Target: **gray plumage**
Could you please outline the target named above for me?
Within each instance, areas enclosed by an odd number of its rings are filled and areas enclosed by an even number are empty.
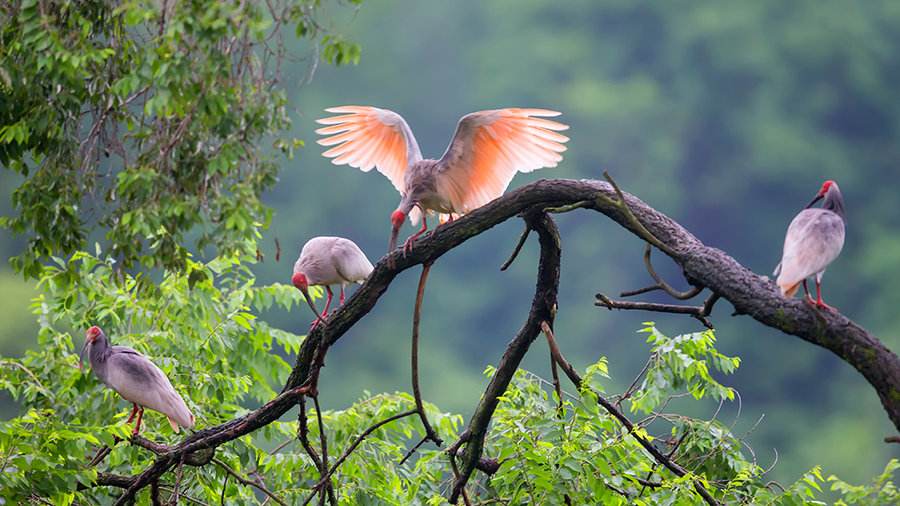
[[[110,345],[104,333],[98,327],[92,327],[88,332],[88,339],[84,345],[89,348],[90,365],[95,375],[107,386],[118,393],[124,399],[138,406],[152,409],[165,415],[175,432],[179,432],[179,425],[188,429],[194,425],[194,417],[165,374],[146,357],[129,347]]]
[[[826,268],[840,253],[844,244],[846,220],[842,195],[836,182],[828,181],[812,202],[793,219],[786,233],[782,260],[776,268],[775,273],[778,277],[776,282],[784,295],[792,296],[804,280],[814,275],[819,284]],[[823,208],[810,208],[816,201],[824,198]]]

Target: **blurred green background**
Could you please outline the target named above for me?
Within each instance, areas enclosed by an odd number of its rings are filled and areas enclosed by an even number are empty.
[[[897,203],[900,144],[900,1],[635,2],[626,0],[547,2],[517,0],[436,2],[371,0],[354,14],[336,9],[333,24],[363,46],[362,62],[354,67],[319,66],[309,83],[311,47],[295,47],[285,67],[296,136],[308,141],[295,160],[284,162],[279,186],[265,198],[276,214],[261,248],[267,259],[255,268],[262,282],[288,282],[292,264],[304,240],[316,235],[342,235],[357,241],[373,261],[385,253],[390,215],[400,197],[383,176],[330,165],[313,142],[314,119],[329,105],[368,104],[396,110],[408,120],[426,157],[440,157],[460,116],[473,110],[512,106],[545,107],[563,111],[572,141],[560,167],[516,177],[513,188],[540,177],[599,178],[606,169],[623,187],[683,224],[707,244],[723,249],[754,271],[768,275],[779,259],[785,226],[827,178],[837,179],[847,200],[849,227],[844,252],[825,275],[824,297],[896,350],[900,348],[900,314],[895,286],[900,282],[900,218]],[[765,468],[779,455],[771,477],[787,482],[816,463],[850,481],[866,480],[900,452],[880,441],[894,431],[871,388],[857,372],[826,351],[732,314],[724,301],[714,312],[721,351],[744,359],[736,376],[724,380],[741,392],[742,405],[725,408],[719,417],[736,424]],[[514,219],[472,240],[442,258],[431,272],[423,311],[421,371],[424,397],[445,409],[470,414],[484,386],[483,368],[496,362],[526,316],[535,277],[536,247],[532,240],[508,273],[497,269],[514,246],[522,225]],[[611,312],[593,307],[594,293],[610,294],[650,284],[641,259],[642,243],[595,212],[576,212],[559,216],[564,255],[557,332],[563,351],[579,368],[607,355],[617,391],[625,388],[646,360],[647,346],[634,331],[651,318],[669,335],[699,330],[695,320],[634,312]],[[365,391],[409,390],[409,337],[417,271],[401,274],[375,309],[332,349],[319,390],[328,407],[342,407]],[[36,326],[28,308],[35,289],[4,267],[1,272],[0,353],[14,356],[33,343]],[[281,327],[304,333],[312,313],[264,315]],[[548,377],[547,352],[538,341],[525,361],[528,369]],[[10,213],[9,196],[19,181],[6,170],[0,180],[0,212]],[[3,231],[0,248],[5,258],[17,254],[23,243]],[[677,268],[657,255],[659,268],[670,281],[680,281]],[[280,262],[275,262],[275,237],[285,250]],[[715,405],[690,410],[710,417]]]

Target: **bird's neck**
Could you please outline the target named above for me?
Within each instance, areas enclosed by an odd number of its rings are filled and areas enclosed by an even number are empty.
[[[843,199],[839,190],[833,189],[826,194],[823,205],[823,209],[831,211],[837,214],[846,222],[846,218]]]
[[[110,354],[109,343],[104,339],[99,339],[90,345],[90,360],[91,366],[94,372],[101,380],[105,380],[107,367],[106,366],[107,359]]]

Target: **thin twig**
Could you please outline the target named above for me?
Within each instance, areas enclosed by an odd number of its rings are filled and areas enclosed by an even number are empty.
[[[558,366],[551,352],[550,357],[552,381],[553,382],[554,390],[557,395],[557,400],[558,404],[557,409],[557,415],[562,417],[563,409],[563,395],[558,372]],[[541,328],[548,341],[548,347],[550,344],[552,330],[547,322],[543,321],[541,324]]]
[[[643,257],[646,270],[656,283],[656,285],[642,289],[623,293],[623,297],[657,289],[662,290],[674,298],[680,300],[687,300],[692,298],[699,294],[704,288],[700,286],[694,286],[684,291],[679,291],[670,285],[658,274],[653,266],[651,258],[652,250],[651,244],[647,242]],[[626,296],[625,293],[631,294]]]
[[[688,475],[688,471],[664,455],[648,440],[635,430],[636,426],[617,408],[600,394],[584,384],[582,378],[570,363],[562,356],[552,332],[548,336],[551,352],[560,366],[575,386],[580,390],[589,389],[597,399],[599,404],[625,427],[630,435],[653,456],[655,460],[680,477]],[[699,480],[693,480],[694,488],[704,501],[711,506],[719,506],[718,502]]]
[[[610,310],[638,310],[665,313],[682,314],[690,315],[699,321],[706,327],[710,329],[715,328],[706,313],[706,306],[689,306],[673,304],[614,300],[603,294],[599,293],[596,296],[595,306],[604,307]]]
[[[614,190],[617,196],[618,200],[613,200],[601,194],[597,195],[598,200],[610,202],[621,210],[624,215],[626,220],[632,227],[635,233],[641,237],[647,242],[664,252],[671,257],[675,258],[676,254],[670,247],[661,241],[647,229],[634,213],[628,205],[623,192],[607,171],[604,171],[604,177]]]
[[[422,399],[419,385],[418,364],[418,353],[419,329],[421,310],[425,287],[432,263],[424,263],[418,285],[413,317],[412,332],[411,368],[412,376],[412,387],[417,411],[425,432],[425,437],[433,442],[439,447],[443,445],[443,441],[438,435],[428,420]]]
[[[411,410],[392,416],[373,425],[368,428],[355,439],[335,462],[325,475],[314,485],[312,494],[308,496],[303,505],[308,504],[321,489],[337,469],[362,442],[368,436],[383,426],[397,420],[417,413],[417,410]]]
[[[517,257],[524,245],[532,229],[526,221],[525,227],[519,238],[519,239],[514,249],[508,259],[504,262],[500,268],[501,271],[504,271],[508,269]]]
[[[327,440],[327,436],[322,418],[321,409],[318,400],[318,396],[314,396],[312,397],[316,411],[316,415],[320,438],[321,458],[322,464],[321,471],[323,480],[328,480],[327,474],[325,474],[328,467]],[[319,505],[326,503],[325,502],[325,491],[321,492]],[[332,503],[336,505],[336,501]]]
[[[218,458],[214,457],[212,461],[226,471],[227,474],[232,476],[239,482],[244,485],[254,487],[277,503],[282,506],[287,506],[287,504],[262,484],[256,481],[248,479],[242,476],[229,466],[225,462]],[[223,487],[223,497],[224,495],[224,485]]]

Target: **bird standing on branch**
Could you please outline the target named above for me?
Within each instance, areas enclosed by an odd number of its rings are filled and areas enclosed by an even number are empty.
[[[784,296],[792,297],[802,283],[808,302],[820,308],[834,309],[824,303],[821,293],[821,279],[826,268],[839,254],[844,244],[846,219],[842,195],[838,186],[834,181],[830,180],[824,182],[814,199],[793,219],[787,231],[785,239],[782,259],[774,274],[778,276],[776,283]],[[815,301],[811,298],[807,284],[807,277],[815,275],[817,297]],[[824,198],[823,208],[811,208],[815,203]]]
[[[312,238],[303,246],[300,256],[293,266],[292,284],[301,291],[316,317],[310,329],[311,330],[324,321],[333,297],[331,285],[339,284],[341,287],[339,303],[343,305],[345,298],[344,288],[349,283],[363,283],[373,270],[373,265],[362,251],[353,241],[344,238],[320,236]],[[320,314],[309,295],[308,286],[325,286],[328,295],[324,312]]]
[[[89,358],[93,373],[105,384],[126,400],[133,404],[132,412],[126,423],[130,423],[137,413],[137,419],[132,434],[139,434],[144,407],[149,408],[165,414],[174,432],[179,432],[179,426],[190,429],[194,424],[194,417],[182,398],[176,391],[164,373],[146,357],[131,348],[122,346],[111,346],[102,330],[96,326],[91,326],[86,333],[86,340],[80,355],[81,364],[86,350],[90,347]]]
[[[422,219],[422,228],[407,239],[403,250],[411,248],[413,241],[427,230],[425,212],[440,214],[441,222],[466,213],[502,195],[516,172],[527,172],[546,167],[555,167],[561,160],[568,137],[557,132],[568,129],[568,125],[542,118],[559,116],[559,112],[541,109],[512,108],[480,111],[463,116],[445,153],[439,160],[424,159],[410,128],[402,117],[393,111],[367,106],[340,106],[325,110],[339,115],[317,120],[325,126],[315,133],[328,136],[317,141],[322,146],[334,146],[322,154],[336,164],[347,164],[367,172],[375,168],[389,179],[402,196],[400,203],[391,216],[392,230],[388,251],[394,251],[399,230],[407,216],[414,226]]]

